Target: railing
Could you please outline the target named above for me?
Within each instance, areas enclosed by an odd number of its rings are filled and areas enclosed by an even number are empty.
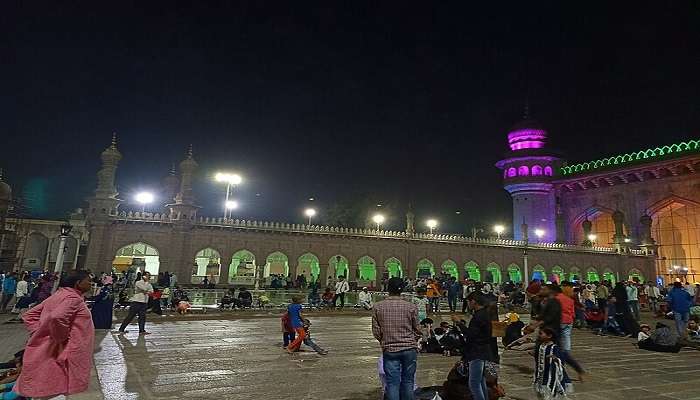
[[[337,236],[372,237],[376,238],[430,241],[469,244],[504,247],[513,247],[554,250],[560,250],[603,253],[618,253],[617,249],[613,247],[593,246],[585,246],[559,243],[529,242],[520,240],[489,238],[485,239],[468,237],[454,234],[424,233],[409,234],[403,231],[380,230],[368,228],[351,228],[321,225],[295,224],[253,220],[200,217],[193,224],[206,227],[226,227],[261,231],[320,234]],[[178,221],[171,218],[169,214],[163,213],[122,212],[114,216],[115,220],[127,223],[134,222],[168,224]],[[627,253],[633,255],[645,255],[644,250],[629,249]]]

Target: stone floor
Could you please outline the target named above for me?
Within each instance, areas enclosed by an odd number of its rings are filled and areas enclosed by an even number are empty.
[[[133,331],[122,337],[105,331],[97,332],[95,360],[96,372],[91,390],[79,397],[85,399],[246,399],[337,399],[368,400],[379,399],[377,370],[378,344],[371,336],[370,316],[353,314],[345,316],[311,315],[313,338],[330,353],[323,357],[309,351],[290,356],[282,350],[279,319],[266,317],[238,319],[231,314],[222,319],[203,319],[193,316],[183,320],[159,319],[148,323],[151,335],[138,337],[135,325]],[[584,331],[574,331],[574,354],[591,374],[589,381],[582,383],[576,382],[574,399],[700,399],[700,352],[684,349],[680,354],[652,353],[636,349],[630,339],[596,336]],[[509,351],[502,355],[501,381],[511,399],[534,399],[530,386],[532,359],[527,354]],[[456,359],[433,355],[420,355],[419,360],[418,382],[421,386],[440,385]],[[25,335],[20,325],[2,324],[0,328],[0,356],[5,359],[23,342]]]

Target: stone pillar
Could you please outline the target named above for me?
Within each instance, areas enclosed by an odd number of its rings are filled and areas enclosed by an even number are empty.
[[[415,216],[410,209],[409,210],[406,215],[406,232],[408,236],[413,236],[415,233],[414,222]]]
[[[623,226],[624,219],[624,215],[621,211],[617,210],[612,214],[612,217],[614,224],[615,233],[613,237],[613,242],[618,252],[622,252],[625,245],[624,224]]]
[[[319,286],[321,289],[325,287],[327,283],[329,270],[329,265],[327,264],[319,264],[319,270],[320,268],[318,280]]]
[[[529,238],[528,229],[528,225],[523,218],[523,221],[520,227],[520,234],[523,241],[528,242]]]
[[[641,247],[649,254],[653,254],[656,248],[655,240],[651,237],[652,218],[645,213],[640,219],[640,237]]]
[[[196,214],[199,207],[195,205],[194,193],[192,184],[193,176],[198,167],[198,163],[193,159],[192,146],[190,145],[185,159],[180,164],[181,177],[180,178],[180,188],[179,192],[175,197],[175,203],[168,206],[170,208],[171,218],[186,223],[193,223],[196,218]]]
[[[591,233],[592,227],[592,223],[588,218],[586,215],[586,219],[583,221],[582,226],[584,240],[582,241],[582,245],[585,246],[592,246],[592,243],[589,238],[588,238]]]

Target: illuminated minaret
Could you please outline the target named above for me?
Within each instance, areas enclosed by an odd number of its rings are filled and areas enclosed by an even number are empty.
[[[508,141],[510,149],[505,158],[495,165],[502,170],[504,179],[504,187],[511,195],[513,203],[513,225],[512,230],[515,239],[524,241],[525,237],[521,231],[521,226],[527,226],[529,239],[553,242],[557,239],[556,228],[556,200],[554,190],[551,182],[555,177],[562,161],[553,152],[545,148],[547,133],[537,122],[529,118],[526,111],[525,119],[513,126],[508,135]],[[536,230],[544,233],[541,239],[537,239]]]

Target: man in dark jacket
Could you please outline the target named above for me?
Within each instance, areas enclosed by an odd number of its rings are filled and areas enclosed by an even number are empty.
[[[488,300],[479,292],[475,292],[469,295],[468,300],[469,308],[473,310],[473,315],[467,326],[460,320],[458,315],[453,315],[452,319],[460,330],[464,338],[465,344],[465,348],[463,352],[463,362],[468,364],[469,370],[469,374],[468,381],[473,400],[488,400],[488,391],[485,376],[485,362],[493,359],[490,344],[492,336],[492,332],[491,319],[487,310]]]

